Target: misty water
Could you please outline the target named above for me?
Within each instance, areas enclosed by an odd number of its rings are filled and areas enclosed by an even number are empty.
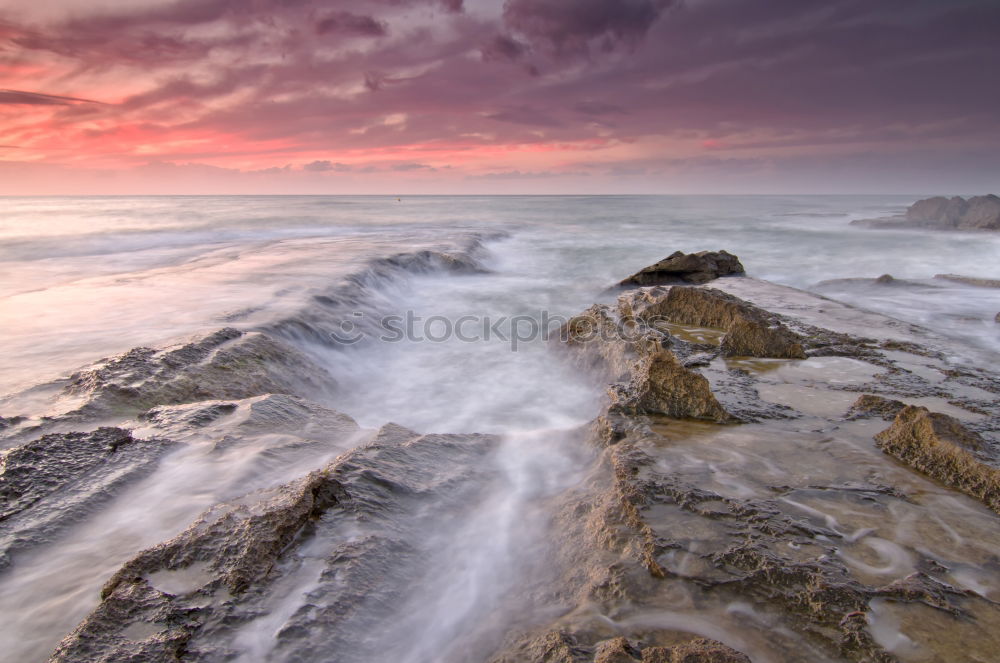
[[[0,648],[19,661],[44,661],[55,646],[97,603],[100,586],[121,564],[141,550],[174,536],[211,505],[292,480],[367,440],[389,421],[421,432],[498,434],[501,444],[487,459],[483,487],[446,523],[427,517],[424,537],[436,541],[409,593],[350,660],[443,661],[485,660],[501,629],[532,610],[558,612],[559,605],[525,605],[517,590],[545,577],[545,501],[581,482],[593,458],[571,435],[597,414],[604,391],[559,357],[529,327],[511,328],[510,320],[564,319],[603,299],[607,286],[675,251],[726,250],[739,256],[750,275],[824,295],[929,328],[956,341],[956,362],[1000,355],[1000,291],[933,279],[942,272],[1000,279],[1000,238],[988,234],[864,229],[849,221],[899,213],[915,196],[585,197],[319,197],[9,198],[0,201],[0,415],[35,417],[67,411],[73,403],[55,396],[59,379],[95,361],[140,345],[159,347],[224,327],[271,330],[305,353],[334,379],[310,399],[355,419],[363,430],[323,445],[330,427],[294,431],[319,446],[285,444],[280,433],[255,433],[235,419],[194,431],[177,431],[184,446],[68,532],[0,572]],[[272,644],[285,619],[304,604],[320,573],[305,562],[265,615],[235,635],[232,644],[248,660],[284,660]],[[336,347],[318,341],[324,334],[350,334],[352,327],[324,317],[316,298],[333,296],[352,286],[350,321],[362,330],[390,314],[413,321],[409,335]],[[462,252],[470,248],[483,270],[475,273],[370,272],[372,260],[421,249]],[[886,274],[915,283],[885,288],[861,280],[817,285],[828,280],[872,278]],[[889,541],[876,552],[890,564],[902,558]],[[462,318],[472,319],[465,340],[447,332]],[[503,332],[484,339],[484,322]],[[219,451],[220,438],[243,440]],[[686,625],[692,617],[662,617]],[[751,456],[741,455],[726,462],[739,465]],[[761,643],[759,660],[772,657]]]

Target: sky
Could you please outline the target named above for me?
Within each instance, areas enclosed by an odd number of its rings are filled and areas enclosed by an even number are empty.
[[[0,194],[400,194],[525,193],[1000,193],[1000,0],[0,0]]]

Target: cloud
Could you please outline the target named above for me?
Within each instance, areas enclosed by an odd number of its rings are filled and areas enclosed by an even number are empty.
[[[52,95],[26,91],[0,89],[0,104],[31,105],[35,105],[50,106],[55,105],[64,106],[79,103],[97,104],[102,103],[93,100],[64,96]]]
[[[503,11],[503,21],[508,28],[527,37],[531,42],[559,54],[572,54],[587,53],[595,46],[602,51],[609,51],[621,46],[633,47],[642,39],[667,8],[674,4],[674,0],[618,0],[611,2],[604,0],[506,0]]]
[[[329,160],[317,160],[301,166],[303,170],[311,172],[348,172],[352,170],[351,166],[347,164],[337,162],[333,162]]]
[[[833,162],[848,150],[877,152],[903,164],[909,155],[939,151],[941,158],[922,162],[922,168],[969,174],[976,150],[1000,150],[1000,88],[992,79],[1000,64],[1000,6],[993,0],[879,0],[775,0],[731,3],[718,0],[510,0],[495,12],[446,0],[161,0],[156,3],[121,3],[58,18],[0,20],[6,90],[0,91],[0,143],[20,146],[27,160],[126,168],[154,159],[222,166],[244,172],[294,164],[295,176],[322,182],[349,179],[322,175],[329,172],[402,179],[410,163],[414,180],[476,173],[566,173],[581,152],[594,153],[594,173],[650,177],[673,171],[655,163],[658,154],[690,159],[707,152],[726,160],[728,170],[805,155]],[[691,170],[706,175],[720,164],[690,165]],[[24,90],[67,91],[79,98]]]
[[[354,14],[342,11],[330,14],[315,23],[315,32],[319,35],[333,34],[368,37],[382,37],[388,33],[387,22],[378,20],[371,16]]]
[[[525,56],[530,51],[527,45],[510,36],[499,34],[494,37],[488,44],[481,49],[482,56],[485,61],[493,61],[497,60],[516,61]]]

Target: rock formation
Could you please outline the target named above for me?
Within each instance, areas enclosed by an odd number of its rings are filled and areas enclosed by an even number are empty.
[[[725,251],[705,251],[689,254],[677,251],[666,258],[641,270],[620,282],[618,286],[629,287],[678,284],[677,283],[701,284],[723,276],[744,275],[744,268],[737,257]]]
[[[936,274],[934,278],[980,287],[989,288],[1000,288],[1000,280],[951,274]]]
[[[851,224],[877,228],[920,228],[950,230],[1000,230],[1000,197],[990,194],[966,199],[957,196],[949,198],[939,196],[918,201],[909,207],[904,215],[879,219],[854,220]]]
[[[122,487],[152,470],[161,455],[174,445],[170,440],[156,438],[140,439],[133,437],[130,431],[117,428],[99,428],[92,432],[50,434],[4,452],[0,458],[0,570],[8,565],[12,555],[55,539],[62,531],[76,523],[101,504],[110,500]]]
[[[351,619],[366,603],[387,608],[398,599],[410,562],[421,554],[427,522],[461,507],[469,489],[483,481],[482,457],[497,443],[494,437],[482,435],[420,435],[396,425],[386,425],[370,443],[344,455],[328,467],[288,484],[214,507],[178,536],[131,559],[103,586],[100,605],[59,645],[51,661],[81,663],[117,660],[150,661],[228,661],[235,632],[263,614],[260,604],[283,578],[293,576],[301,562],[297,550],[311,541],[329,539],[326,568],[312,593],[319,604],[315,610],[296,615],[277,636],[282,650],[295,660],[319,660],[327,652],[360,654],[367,631]],[[310,626],[338,624],[317,634]],[[449,486],[447,491],[434,491],[438,483]]]
[[[799,337],[785,327],[777,317],[740,299],[711,288],[671,287],[665,296],[652,300],[647,297],[641,303],[634,298],[630,304],[635,314],[647,324],[654,326],[660,320],[675,324],[719,329],[726,332],[720,345],[725,356],[748,356],[766,358],[804,359],[806,355]]]
[[[459,614],[482,602],[479,584],[499,583],[497,565],[517,552],[497,523],[499,547],[475,561],[461,556],[463,543],[494,532],[449,530],[501,495],[523,490],[526,508],[514,511],[513,528],[523,528],[534,511],[544,532],[509,588],[471,629],[495,630],[481,638],[459,620],[443,630],[456,649],[422,654],[424,660],[506,663],[745,663],[752,661],[891,663],[903,658],[896,649],[912,637],[926,660],[990,661],[1000,612],[988,584],[1000,531],[992,512],[1000,505],[997,444],[1000,380],[986,368],[952,365],[931,334],[795,290],[744,278],[712,284],[634,287],[610,305],[595,305],[567,323],[555,348],[608,387],[608,397],[589,426],[528,439],[547,446],[560,434],[580,457],[565,488],[546,490],[548,478],[534,466],[510,481],[499,480],[511,440],[483,434],[421,434],[391,423],[366,432],[349,416],[294,394],[326,379],[304,354],[286,348],[280,334],[226,330],[168,350],[138,349],[73,375],[68,390],[86,403],[69,423],[105,416],[135,416],[125,426],[28,438],[4,454],[0,474],[0,543],[10,550],[60,531],[176,445],[199,444],[215,463],[227,450],[240,457],[247,439],[265,441],[261,455],[275,465],[289,449],[318,460],[308,469],[215,505],[177,535],[135,554],[105,582],[96,607],[58,646],[51,661],[219,662],[232,660],[333,661],[400,660],[422,640],[418,629],[403,629],[397,641],[379,638],[399,621],[428,609],[416,588],[427,579],[427,560],[454,545],[459,553],[442,565],[449,584],[465,562],[487,569],[449,609]],[[916,400],[948,408],[962,420],[914,404]]]
[[[979,434],[969,430],[952,416],[931,412],[925,407],[905,406],[896,416],[891,427],[875,436],[879,448],[939,481],[979,499],[1000,514],[1000,470],[980,460],[991,448]]]

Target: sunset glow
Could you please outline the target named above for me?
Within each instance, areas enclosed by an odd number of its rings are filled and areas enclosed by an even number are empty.
[[[645,0],[367,0],[154,0],[89,3],[67,0],[26,3],[7,0],[0,9],[0,193],[409,193],[708,192],[973,191],[989,189],[999,160],[997,38],[1000,4],[984,1],[807,1]]]

